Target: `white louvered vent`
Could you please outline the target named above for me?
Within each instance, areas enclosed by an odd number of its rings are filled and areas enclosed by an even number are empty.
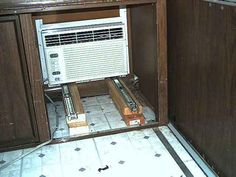
[[[91,80],[107,77],[115,76],[120,75],[124,75],[124,68],[126,68],[127,63],[123,61],[124,55],[123,41],[116,38],[116,42],[112,41],[107,41],[95,42],[91,44],[84,43],[80,45],[77,45],[72,48],[66,46],[63,50],[63,53],[65,61],[66,75],[66,79],[71,81],[80,78],[80,80],[88,80],[93,79]]]
[[[126,10],[123,9],[119,12],[122,13],[121,17],[117,17],[104,19],[90,20],[74,22],[44,25],[43,26],[42,21],[38,22],[37,29],[42,34],[38,34],[38,38],[43,43],[39,43],[39,46],[43,46],[40,51],[42,70],[44,74],[44,79],[47,78],[49,87],[70,82],[83,82],[93,80],[100,80],[109,77],[120,76],[129,74],[128,44],[127,35],[127,31]]]

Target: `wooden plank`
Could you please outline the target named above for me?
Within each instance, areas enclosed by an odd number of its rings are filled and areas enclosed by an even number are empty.
[[[33,17],[34,20],[38,19],[42,19],[44,24],[58,23],[67,22],[77,21],[84,20],[99,19],[104,18],[119,17],[119,8],[117,7],[115,8],[101,9],[97,9],[85,11],[72,11],[65,13],[64,11],[55,13],[56,12],[49,12],[45,14],[39,13],[35,14]]]
[[[106,79],[108,88],[109,89],[109,93],[112,99],[117,107],[120,113],[121,112],[123,114],[127,115],[131,114],[130,110],[127,107],[124,101],[121,97],[121,96],[117,91],[116,93],[116,88],[111,79]]]
[[[88,126],[88,125],[87,121],[80,121],[77,119],[73,120],[67,120],[67,124],[69,128],[78,128],[86,126]]]
[[[131,8],[127,8],[127,27],[128,31],[127,29],[128,37],[128,47],[129,53],[128,51],[129,55],[129,65],[130,73],[134,73],[133,70],[133,56],[132,49],[133,51],[132,42],[132,26],[131,19],[132,21],[131,16]]]
[[[127,123],[125,124],[129,126],[138,125],[144,125],[145,123],[144,115],[142,114],[135,114],[131,115],[122,115],[123,118],[125,123]]]
[[[39,135],[40,141],[42,142],[48,140],[50,137],[49,126],[45,105],[43,87],[42,89],[43,84],[41,74],[40,64],[38,50],[36,44],[36,37],[31,14],[24,14],[20,15],[20,20],[21,26],[24,45],[25,53],[27,61],[27,66],[29,74],[30,79],[30,83],[33,99],[33,103],[35,111],[36,117],[37,127]]]
[[[101,8],[119,6],[132,5],[139,4],[156,3],[156,0],[118,0],[102,1],[98,0],[92,1],[84,0],[76,1],[70,1],[52,2],[47,0],[30,2],[29,1],[21,2],[15,0],[10,3],[7,0],[4,2],[1,1],[0,6],[0,15],[11,14],[25,13],[46,12],[53,11],[70,10],[74,9],[78,10],[94,8]]]
[[[138,108],[138,112],[136,113],[140,114],[143,114],[143,107],[140,102],[139,102],[131,91],[127,86],[123,80],[121,79],[119,79],[119,80],[126,90],[130,96],[134,101],[136,104]]]
[[[75,83],[69,85],[69,90],[71,94],[72,98],[76,113],[79,114],[83,114],[85,113],[83,107],[81,100],[80,95],[77,84]]]
[[[115,85],[111,79],[109,78],[110,79],[106,79],[109,91],[109,93],[112,99],[116,105],[119,111],[120,111],[122,115],[126,115],[126,116],[130,115],[134,114],[133,113],[129,108],[125,102],[122,96],[118,90],[117,92],[117,89]],[[141,112],[139,112],[139,109],[137,113],[143,113]],[[140,110],[142,111],[142,109]]]
[[[231,167],[231,173],[229,173],[229,176],[234,176],[236,173],[236,143],[235,139],[236,135],[236,131],[235,127],[236,123],[236,76],[236,59],[235,61],[236,55],[236,12],[236,7],[232,8],[230,8],[229,12],[230,10],[229,16],[231,17],[230,20],[230,26],[228,36],[229,41],[228,45],[233,47],[227,52],[229,52],[231,57],[230,58],[231,62],[232,62],[230,66],[232,67],[231,72],[232,76],[231,94],[231,98],[230,96],[231,102],[231,121],[233,122],[230,122],[231,130],[231,140],[230,138],[231,146],[231,154],[230,152],[232,164]]]
[[[168,86],[167,82],[168,82],[167,76],[168,78],[167,71],[167,15],[166,0],[160,0],[156,2],[157,22],[157,61],[158,89],[158,114],[159,122],[162,124],[167,124],[168,122]]]
[[[143,114],[143,109],[141,105],[128,88],[123,81],[120,80],[123,85],[127,91],[133,99],[138,106],[138,108],[137,112],[132,112],[127,105],[124,100],[122,96],[113,82],[110,78],[106,80],[109,90],[110,95],[112,99],[119,111],[125,122],[128,126],[137,125],[137,124],[144,125],[145,123],[144,117]]]
[[[68,120],[67,118],[67,123],[70,129],[71,128],[77,128],[85,126],[88,126],[88,124],[86,120],[85,114],[81,100],[77,84],[75,83],[71,83],[73,84],[69,84],[68,86],[69,92],[70,90],[71,97],[75,111],[76,115],[77,115],[77,119],[72,120]]]

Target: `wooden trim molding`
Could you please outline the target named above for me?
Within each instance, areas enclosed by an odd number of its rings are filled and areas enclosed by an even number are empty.
[[[40,142],[46,141],[46,140],[50,139],[50,135],[48,121],[45,105],[42,84],[43,86],[42,81],[40,65],[38,51],[36,43],[36,38],[34,30],[32,18],[31,14],[24,14],[20,15],[20,20],[22,32],[24,46],[25,52],[28,68],[28,73],[29,71],[31,89],[34,102],[34,106],[36,117],[36,119],[38,130]]]
[[[23,1],[14,0],[10,2],[6,0],[2,0],[0,3],[0,14],[4,15],[5,14],[11,14],[30,13],[41,12],[56,11],[65,10],[80,9],[84,9],[102,7],[108,7],[121,6],[132,5],[143,4],[152,3],[156,3],[156,0],[93,0],[87,1],[89,0],[70,1],[50,2],[46,0],[41,1],[27,1],[21,0]]]
[[[166,0],[160,0],[156,2],[157,16],[157,57],[157,61],[158,89],[158,114],[159,120],[161,124],[167,124],[168,122],[168,87],[167,80],[168,82],[167,75],[167,18],[166,14],[167,14],[166,4]]]

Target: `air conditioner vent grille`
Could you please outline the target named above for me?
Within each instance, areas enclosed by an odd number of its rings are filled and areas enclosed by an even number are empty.
[[[93,42],[93,31],[87,31],[83,32],[78,32],[77,35],[77,39],[78,43],[91,42]]]
[[[47,47],[53,46],[57,46],[60,45],[59,35],[47,35],[49,36],[45,36],[45,41],[47,45]]]
[[[60,34],[59,37],[61,46],[62,45],[73,44],[77,43],[76,37],[76,33],[68,33],[66,34]]]
[[[82,32],[66,33],[54,35],[46,35],[45,38],[45,42],[47,47],[65,45],[72,44],[89,42],[100,41],[118,39],[123,38],[123,28],[121,27],[117,27],[119,28],[113,28],[97,30],[84,31]]]
[[[111,40],[112,39],[116,39],[123,38],[123,33],[122,28],[112,28],[114,29],[110,29]]]

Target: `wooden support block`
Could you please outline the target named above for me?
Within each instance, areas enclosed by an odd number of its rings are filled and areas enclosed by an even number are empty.
[[[142,114],[134,114],[130,116],[123,116],[124,122],[127,123],[125,124],[129,126],[136,125],[144,125],[145,123],[144,115]]]
[[[123,80],[121,79],[119,79],[119,80],[124,87],[127,91],[130,96],[134,101],[137,105],[138,109],[137,114],[143,114],[143,107],[140,103],[136,98],[129,88],[127,86]]]
[[[142,106],[135,97],[129,89],[121,79],[120,81],[131,97],[134,100],[138,107],[138,109],[136,112],[132,112],[128,106],[127,105],[118,89],[110,78],[106,80],[108,87],[110,96],[118,109],[126,124],[126,125],[130,126],[135,125],[144,125],[145,121],[143,114],[143,110]]]
[[[80,96],[77,84],[75,83],[71,83],[73,84],[69,84],[68,86],[72,99],[76,113],[77,114],[84,114],[84,111]]]
[[[118,92],[116,87],[111,79],[107,79],[106,82],[107,80],[108,90],[109,88],[109,93],[113,101],[122,115],[132,115],[131,111],[130,110],[127,106],[125,102],[119,92]]]
[[[70,120],[67,119],[67,123],[70,129],[71,128],[75,128],[79,127],[88,126],[86,119],[82,121],[82,120],[80,117],[81,120],[78,119]]]
[[[88,124],[86,120],[85,114],[81,100],[77,84],[75,83],[71,83],[73,84],[69,84],[68,86],[71,96],[74,107],[77,117],[77,119],[69,120],[67,118],[67,123],[69,127],[70,128],[74,128],[79,127],[88,126]]]
[[[109,93],[113,101],[117,107],[121,114],[126,116],[128,115],[132,115],[134,114],[129,108],[126,104],[122,96],[113,82],[110,78],[108,79],[106,79],[107,85],[108,85]],[[134,113],[138,114],[142,114],[143,113],[143,109],[141,105],[137,100],[132,93],[127,87],[122,80],[123,87],[124,86],[127,90],[127,91],[138,106],[138,108],[137,112]]]

